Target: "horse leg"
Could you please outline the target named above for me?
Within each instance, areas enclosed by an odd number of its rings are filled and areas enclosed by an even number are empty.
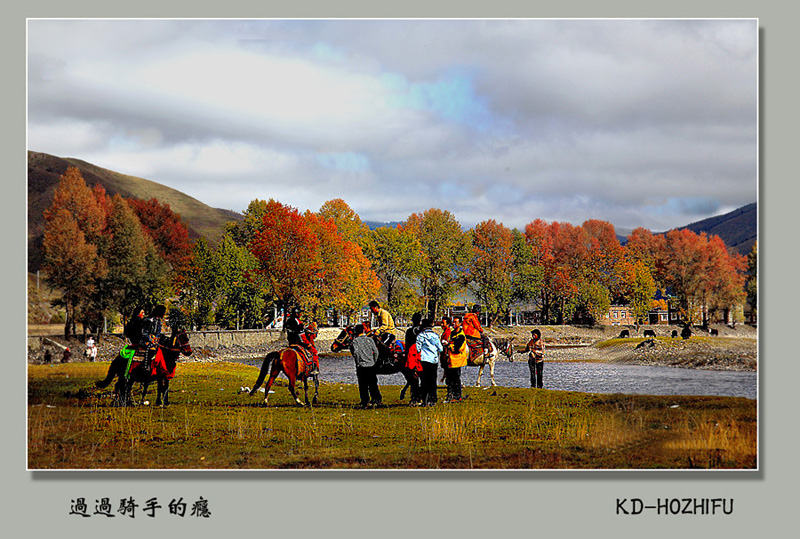
[[[484,368],[485,364],[486,363],[481,363],[483,364],[480,364],[477,377],[476,386],[479,387],[481,386],[481,382],[482,372]]]
[[[316,405],[318,402],[318,400],[319,378],[317,374],[312,377],[313,378],[314,386],[314,395],[312,399],[312,404]]]
[[[303,379],[304,390],[305,398],[305,405],[310,405],[310,402],[308,396],[308,378],[306,375]]]
[[[142,393],[139,404],[144,405],[145,396],[150,383],[149,381],[145,381],[147,382],[142,382]]]
[[[167,406],[168,402],[169,380],[160,378],[157,381],[157,393],[156,406]]]
[[[298,405],[303,406],[304,404],[297,395],[295,386],[297,381],[296,374],[292,372],[286,372],[287,376],[289,380],[288,388],[291,395],[295,401]]]

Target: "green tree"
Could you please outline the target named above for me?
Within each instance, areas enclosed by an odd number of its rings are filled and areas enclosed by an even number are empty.
[[[190,326],[194,328],[203,328],[214,323],[217,299],[222,286],[222,279],[217,257],[205,237],[201,237],[195,242],[190,262],[185,276],[184,283],[179,299],[179,304]]]
[[[106,286],[116,307],[124,313],[128,313],[137,305],[150,305],[163,302],[170,291],[169,266],[161,257],[152,241],[146,233],[131,206],[118,194],[111,199],[111,212],[108,217],[108,231],[111,237],[107,257],[109,269]]]
[[[264,311],[267,304],[260,280],[257,274],[258,262],[247,248],[237,245],[233,238],[230,234],[226,234],[217,249],[216,254],[216,263],[212,265],[216,270],[217,279],[216,295],[217,303],[215,313],[216,320],[218,324],[225,327],[238,329],[255,327],[263,321]]]
[[[393,312],[402,316],[410,309],[412,313],[419,309],[419,295],[412,284],[423,274],[425,268],[422,252],[422,246],[417,236],[408,231],[395,227],[379,227],[370,233],[369,250],[365,253],[372,263],[372,267],[380,280],[384,290],[388,308]]]
[[[437,318],[452,297],[458,283],[463,282],[467,262],[471,253],[471,247],[469,239],[462,229],[460,224],[450,212],[432,208],[421,214],[412,214],[402,227],[415,235],[421,244],[424,263],[424,271],[420,280],[423,295],[426,299],[426,310],[431,318]]]

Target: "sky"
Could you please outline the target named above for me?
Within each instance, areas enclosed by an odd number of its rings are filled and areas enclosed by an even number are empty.
[[[213,207],[243,212],[252,199],[274,199],[304,211],[316,211],[327,201],[341,197],[364,221],[399,221],[433,207],[451,212],[466,229],[490,218],[517,229],[536,219],[580,224],[589,218],[609,221],[622,230],[641,226],[659,232],[721,214],[758,200],[758,32],[756,19],[656,20],[474,20],[102,20],[34,20],[28,20],[28,150],[76,158],[125,174],[142,177],[175,188]]]

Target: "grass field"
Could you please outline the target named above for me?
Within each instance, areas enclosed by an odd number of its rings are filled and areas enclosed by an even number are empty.
[[[320,388],[320,405],[309,408],[294,405],[283,377],[279,378],[268,407],[263,406],[263,393],[253,397],[238,392],[242,386],[253,386],[258,369],[234,363],[181,363],[171,387],[170,407],[141,406],[129,408],[112,407],[109,391],[93,388],[93,381],[103,377],[109,363],[84,363],[28,366],[28,468],[33,469],[297,469],[683,469],[688,468],[753,469],[757,467],[757,408],[755,400],[724,397],[609,395],[499,387],[495,396],[490,389],[466,387],[467,401],[449,404],[441,403],[445,388],[439,387],[440,404],[426,408],[409,407],[406,400],[400,402],[398,386],[381,386],[386,408],[366,410],[354,408],[358,400],[357,386],[323,382]],[[155,402],[155,386],[148,392],[148,401]]]

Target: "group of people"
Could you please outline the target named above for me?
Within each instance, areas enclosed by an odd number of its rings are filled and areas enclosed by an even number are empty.
[[[459,402],[468,397],[462,393],[461,369],[469,364],[471,350],[485,354],[489,352],[491,345],[479,319],[480,309],[476,304],[463,318],[459,316],[443,317],[440,322],[442,330],[441,335],[434,331],[434,321],[417,313],[412,316],[412,323],[405,333],[406,369],[412,374],[408,379],[412,406],[434,406],[437,402],[437,381],[439,366],[443,368],[446,387],[445,403]],[[392,315],[374,299],[368,305],[377,322],[373,330],[363,323],[355,325],[349,348],[355,364],[361,408],[379,408],[384,407],[377,377],[377,367],[380,356],[379,345],[390,347],[396,338],[395,334],[396,328]],[[307,351],[307,367],[312,375],[319,373],[319,356],[313,340],[317,337],[316,324],[304,325],[298,310],[294,308],[284,324],[289,344]],[[534,328],[526,349],[531,376],[531,387],[543,388],[542,376],[545,346],[539,330]]]
[[[405,331],[406,367],[411,374],[408,378],[412,406],[434,406],[437,402],[437,381],[439,365],[443,368],[446,387],[445,403],[458,402],[468,397],[462,393],[461,369],[469,363],[471,349],[486,355],[492,347],[479,319],[480,308],[476,305],[464,316],[443,317],[441,321],[442,334],[435,332],[433,320],[417,313],[412,316],[412,325]],[[350,351],[355,360],[361,407],[366,408],[383,406],[375,368],[380,354],[374,339],[367,333],[363,324],[357,324],[354,329],[354,337],[350,346]],[[531,386],[542,388],[542,371],[544,356],[544,344],[539,330],[535,329],[526,347],[531,375]],[[379,341],[385,343],[394,338],[395,325],[391,314],[376,301],[372,301],[369,306],[379,325],[374,331]]]

